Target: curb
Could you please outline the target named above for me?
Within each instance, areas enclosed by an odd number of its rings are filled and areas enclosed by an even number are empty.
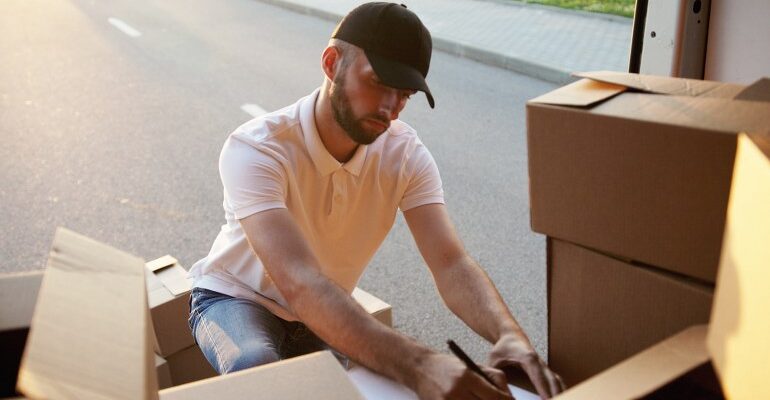
[[[488,65],[508,70],[541,80],[561,85],[573,82],[577,79],[572,77],[571,72],[518,57],[510,56],[489,50],[479,48],[474,46],[443,38],[439,36],[433,36],[433,45],[435,49],[457,56],[470,59]],[[258,1],[302,14],[313,16],[336,23],[342,19],[343,15],[315,8],[302,5],[286,0],[258,0]]]

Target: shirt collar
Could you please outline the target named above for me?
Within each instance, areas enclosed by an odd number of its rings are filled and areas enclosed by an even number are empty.
[[[354,175],[358,176],[363,166],[366,157],[368,145],[359,145],[353,157],[347,162],[343,164],[336,160],[329,152],[324,145],[318,133],[315,121],[315,105],[321,89],[317,88],[311,95],[307,96],[300,105],[300,122],[306,146],[316,168],[322,176],[326,176],[341,168]]]

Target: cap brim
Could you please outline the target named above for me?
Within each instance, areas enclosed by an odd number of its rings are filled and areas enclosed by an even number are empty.
[[[368,51],[364,51],[370,64],[381,81],[388,86],[399,89],[407,89],[416,90],[424,92],[431,108],[434,108],[434,99],[422,74],[416,69],[407,65],[378,55]]]

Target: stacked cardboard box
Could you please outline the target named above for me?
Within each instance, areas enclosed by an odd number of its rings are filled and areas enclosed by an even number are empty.
[[[710,324],[688,329],[624,361],[564,393],[559,399],[569,400],[612,399],[760,399],[770,398],[770,388],[767,384],[767,361],[770,357],[770,321],[767,317],[770,300],[770,206],[770,127],[760,135],[740,135],[721,255],[714,307]]]
[[[584,79],[532,100],[527,105],[531,222],[534,231],[548,235],[549,363],[570,385],[581,381],[688,326],[708,322],[714,284],[716,277],[738,135],[739,131],[760,132],[770,126],[770,104],[758,101],[740,85],[609,72],[580,74]]]
[[[191,281],[187,276],[187,272],[174,257],[167,255],[146,263],[146,280],[148,299],[155,336],[154,347],[157,354],[165,359],[170,378],[169,384],[161,383],[160,388],[175,386],[215,376],[216,372],[207,361],[194,340],[187,322],[189,315],[189,299],[191,287]],[[159,370],[159,380],[161,376],[161,370]]]
[[[190,282],[183,267],[172,256],[165,256],[145,264],[145,279],[150,317],[149,322],[154,334],[151,341],[154,348],[154,362],[159,389],[177,386],[215,376],[215,372],[194,342],[188,326]],[[29,272],[0,275],[0,352],[3,356],[0,365],[0,399],[15,395],[16,380],[23,351],[45,270]],[[392,311],[390,305],[363,290],[356,288],[353,293],[353,298],[366,310],[388,326],[392,326]]]
[[[336,359],[328,352],[322,352],[229,375],[210,378],[157,392],[164,361],[153,350],[161,340],[154,338],[145,280],[147,269],[142,260],[67,230],[59,229],[56,234],[50,257],[44,273],[39,272],[0,277],[2,305],[0,335],[30,328],[18,374],[18,390],[29,398],[82,399],[96,398],[127,399],[190,398],[216,398],[220,399],[271,398],[362,399],[361,395],[347,377]]]

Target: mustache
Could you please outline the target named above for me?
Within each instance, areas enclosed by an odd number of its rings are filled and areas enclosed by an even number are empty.
[[[366,119],[372,119],[380,122],[385,125],[389,125],[391,121],[390,120],[387,115],[377,114],[370,114],[363,117]]]

